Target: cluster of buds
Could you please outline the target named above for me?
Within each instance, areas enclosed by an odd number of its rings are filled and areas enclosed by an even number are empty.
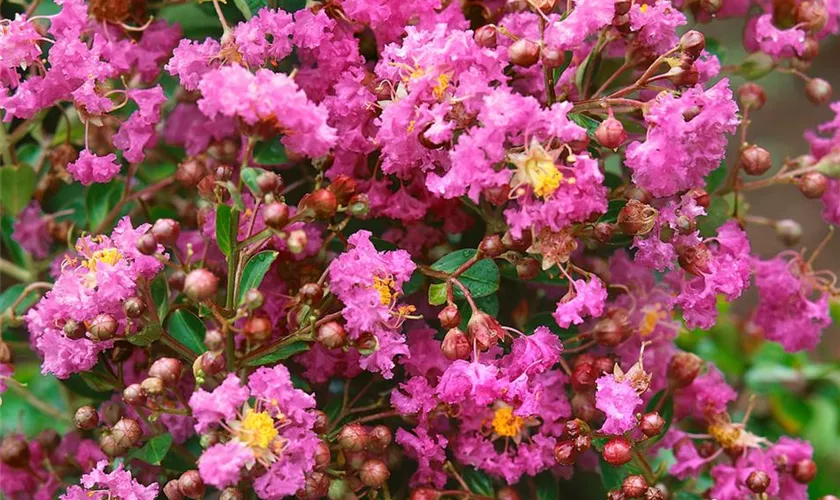
[[[396,465],[399,458],[398,449],[392,446],[393,434],[387,426],[379,425],[372,427],[366,427],[357,423],[352,423],[344,426],[339,432],[337,441],[340,451],[338,461],[350,473],[343,478],[347,486],[353,491],[357,491],[364,486],[373,489],[381,488],[387,481],[390,476],[390,468]]]
[[[173,479],[166,483],[163,489],[164,494],[168,500],[179,500],[190,499],[195,500],[204,498],[205,490],[205,484],[197,470],[188,470],[182,474],[178,479]],[[225,490],[220,498],[225,498],[225,494],[229,500],[242,499],[242,493],[234,488],[229,488]]]

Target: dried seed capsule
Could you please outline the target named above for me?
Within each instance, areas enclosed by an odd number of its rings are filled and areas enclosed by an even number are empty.
[[[188,498],[193,499],[199,499],[203,498],[205,490],[205,484],[197,470],[190,470],[183,473],[178,480],[179,491]]]
[[[828,180],[826,176],[818,172],[808,172],[799,179],[799,190],[806,198],[813,199],[821,198],[825,192],[828,184]]]
[[[373,488],[379,488],[384,485],[390,476],[390,472],[386,464],[381,459],[369,459],[362,464],[359,473],[359,477],[364,485]]]
[[[74,422],[77,428],[84,430],[90,430],[96,427],[99,422],[99,416],[97,410],[93,407],[89,405],[85,405],[77,409],[77,410],[74,416]]]

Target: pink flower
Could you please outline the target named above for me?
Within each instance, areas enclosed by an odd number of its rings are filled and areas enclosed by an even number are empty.
[[[240,473],[243,467],[250,463],[254,463],[254,455],[248,446],[236,440],[233,440],[223,444],[215,444],[202,453],[198,461],[198,470],[205,482],[219,489],[236,484],[239,480]]]
[[[677,27],[686,24],[686,16],[676,8],[667,0],[659,0],[652,4],[637,3],[632,6],[630,12],[630,25],[633,31],[637,33],[635,42],[657,54],[661,54],[674,47],[678,44],[679,38],[676,31]]]
[[[558,302],[553,316],[558,325],[562,328],[567,328],[573,324],[579,324],[583,322],[583,316],[589,316],[596,318],[603,314],[605,302],[607,297],[607,291],[602,281],[598,278],[593,276],[588,282],[582,279],[572,281],[569,293]]]
[[[634,410],[643,402],[635,388],[631,386],[629,379],[619,382],[614,375],[604,375],[596,380],[597,388],[595,399],[597,408],[605,413],[606,419],[600,431],[610,434],[620,435],[634,428],[637,423]]]
[[[443,469],[443,465],[446,460],[446,448],[448,441],[444,436],[440,435],[431,436],[424,427],[416,427],[414,435],[402,428],[398,429],[395,438],[395,442],[401,445],[409,457],[417,461],[419,467],[411,479],[410,485],[413,487],[427,485],[442,489],[447,480],[447,476]]]
[[[632,170],[634,182],[658,197],[664,197],[695,187],[703,187],[704,177],[718,166],[725,153],[726,134],[734,132],[738,123],[737,108],[728,85],[728,80],[724,79],[706,91],[698,86],[688,90],[678,97],[670,93],[660,93],[644,117],[648,127],[646,142],[633,142],[627,148],[625,164]]]
[[[123,155],[130,163],[140,163],[145,159],[144,148],[153,146],[157,139],[155,127],[160,119],[162,105],[166,100],[162,87],[158,85],[148,89],[133,89],[128,91],[128,96],[137,103],[138,108],[120,128],[113,138],[114,145],[123,150]]]
[[[237,130],[235,121],[229,117],[219,116],[211,120],[202,114],[195,103],[182,102],[177,104],[173,110],[167,114],[162,135],[163,140],[169,144],[183,147],[188,155],[195,155],[205,151],[210,143],[234,136]]]
[[[399,390],[392,391],[390,400],[393,407],[403,415],[416,415],[422,420],[426,420],[429,413],[437,407],[438,403],[434,389],[425,377],[416,376],[409,379],[407,382],[399,384]]]
[[[353,378],[363,371],[359,365],[360,359],[359,351],[353,349],[345,350],[339,349],[329,349],[318,343],[313,343],[308,351],[297,356],[295,360],[306,369],[302,374],[305,379],[314,384],[321,384],[334,377]]]
[[[89,150],[85,148],[79,155],[78,159],[74,162],[68,164],[67,169],[73,176],[78,181],[85,185],[89,185],[93,183],[104,183],[108,182],[118,174],[121,168],[120,164],[116,162],[117,157],[113,153],[102,156],[97,156]]]
[[[220,46],[216,40],[208,38],[203,42],[199,43],[188,39],[182,39],[178,45],[173,51],[172,57],[164,68],[173,76],[178,76],[181,84],[186,90],[196,90],[203,76],[212,70],[211,60],[219,54]]]
[[[763,14],[755,20],[754,30],[755,42],[759,50],[775,58],[788,57],[801,53],[804,49],[806,31],[800,28],[794,27],[787,29],[780,29],[773,25],[773,14]]]
[[[733,388],[727,384],[722,374],[717,368],[712,366],[705,374],[697,377],[691,385],[677,392],[675,399],[675,406],[676,414],[681,417],[692,416],[699,418],[720,414],[725,412],[728,404],[737,398],[737,394]]]
[[[37,201],[33,201],[19,214],[15,222],[12,237],[21,247],[37,259],[43,259],[48,256],[51,242],[52,239],[47,228],[47,220],[42,217],[41,209],[40,205]]]
[[[0,85],[14,89],[20,81],[18,70],[22,65],[27,65],[36,62],[42,53],[38,43],[41,38],[35,27],[26,17],[16,13],[15,18],[6,24],[0,25],[0,53],[4,54],[0,65]]]
[[[558,336],[553,333],[548,327],[540,326],[535,329],[534,334],[518,337],[512,342],[510,354],[503,359],[504,370],[509,377],[515,378],[523,374],[531,375],[544,372],[552,368],[558,361],[563,350],[563,346]]]
[[[234,374],[228,374],[225,380],[210,393],[200,388],[192,394],[189,401],[193,416],[197,422],[195,426],[196,432],[205,432],[210,426],[215,425],[224,420],[232,420],[236,416],[236,412],[248,398],[250,394],[248,388],[240,385],[238,377]]]
[[[60,496],[60,500],[105,500],[111,498],[117,498],[139,500],[156,500],[159,487],[156,483],[145,487],[132,477],[130,472],[124,469],[122,464],[115,468],[109,473],[105,473],[104,469],[108,464],[107,460],[102,460],[97,465],[95,469],[82,476],[81,481],[82,486],[70,486],[64,494]]]
[[[822,197],[822,201],[824,208],[822,214],[824,219],[831,224],[836,226],[840,226],[840,179],[830,179],[825,192]]]
[[[267,59],[281,60],[291,53],[292,45],[289,39],[293,28],[292,16],[283,10],[274,10],[267,8],[263,8],[256,15],[246,22],[238,24],[233,31],[233,35],[237,50],[242,56],[245,63],[253,67],[263,66]]]
[[[6,380],[12,376],[14,372],[13,365],[5,363],[0,363],[0,394],[4,393],[8,388]]]
[[[769,485],[765,493],[769,496],[773,497],[777,495],[779,490],[779,477],[772,459],[760,449],[750,449],[736,460],[734,466],[721,464],[712,468],[711,475],[716,481],[711,491],[713,496],[720,500],[739,500],[753,496],[746,483],[750,474],[755,471],[761,471],[768,475],[770,480]],[[806,500],[807,495],[799,498],[795,497],[782,496],[781,498],[796,500]],[[807,490],[807,486],[803,487]]]
[[[791,465],[802,460],[812,460],[814,452],[811,444],[806,441],[783,436],[773,445],[767,450],[766,454],[774,464],[787,464],[785,468],[786,473],[780,474],[779,487],[779,492],[780,498],[795,500],[808,500],[808,485],[798,482],[791,473]]]
[[[546,40],[548,44],[563,50],[572,50],[583,43],[586,39],[594,35],[603,28],[611,23],[615,13],[615,3],[608,0],[580,0],[575,2],[574,8],[567,17],[561,21],[552,23],[546,33]]]

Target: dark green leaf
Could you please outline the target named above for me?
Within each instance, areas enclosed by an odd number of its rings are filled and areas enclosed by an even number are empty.
[[[457,279],[468,289],[473,298],[482,297],[496,292],[499,286],[500,274],[498,267],[492,259],[482,259],[474,264]],[[475,250],[469,249],[462,249],[445,256],[430,266],[435,270],[450,273],[457,269],[475,254]],[[463,293],[457,284],[454,288],[454,294],[456,298],[463,298]]]
[[[234,212],[230,206],[224,205],[217,206],[215,221],[216,223],[216,235],[217,243],[220,249],[225,256],[229,256],[235,243],[232,231],[233,227]]]
[[[101,368],[97,368],[96,370],[86,371],[79,374],[81,378],[89,388],[96,392],[107,392],[115,390],[115,386],[112,380],[104,375]]]
[[[599,218],[599,222],[615,223],[617,219],[618,215],[621,210],[626,204],[627,200],[620,199],[616,199],[609,202],[607,211]]]
[[[559,484],[557,479],[550,471],[545,471],[536,476],[536,500],[555,500],[560,498]]]
[[[69,140],[70,143],[77,145],[83,145],[85,138],[85,126],[80,120],[77,113],[68,113],[69,119],[62,117],[59,121],[52,142],[51,146],[57,146]],[[70,123],[70,131],[68,137],[68,119]]]
[[[717,235],[717,229],[728,220],[730,212],[730,206],[724,199],[718,196],[711,197],[710,206],[706,209],[707,215],[699,217],[697,225],[701,235],[705,237],[712,237]]]
[[[137,332],[126,337],[126,340],[132,344],[143,347],[149,345],[159,339],[162,333],[162,329],[158,323],[150,322]]]
[[[247,366],[258,366],[270,364],[286,359],[292,356],[309,350],[310,346],[307,342],[299,341],[282,347],[274,352],[247,362]]]
[[[465,467],[462,473],[462,477],[472,492],[483,496],[494,497],[495,493],[492,481],[486,474],[471,467]]]
[[[2,224],[2,241],[3,245],[8,251],[15,264],[24,267],[28,267],[28,255],[24,249],[12,237],[14,230],[15,217],[10,215],[3,215],[0,224]]]
[[[0,406],[0,434],[5,435],[13,433],[23,432],[26,436],[33,437],[39,432],[45,429],[53,429],[62,434],[72,425],[68,420],[60,420],[51,415],[45,414],[10,389],[3,394]],[[61,391],[61,385],[55,377],[41,374],[39,364],[17,362],[15,367],[14,379],[25,385],[27,390],[38,399],[67,414],[68,409]]]
[[[425,281],[425,277],[419,271],[415,271],[407,282],[403,283],[402,292],[404,296],[409,296],[421,289]]]
[[[242,180],[249,189],[254,196],[258,196],[262,193],[257,184],[257,177],[266,170],[261,169],[248,167],[243,169],[240,174]]]
[[[261,165],[275,165],[284,163],[288,161],[288,158],[284,146],[277,140],[264,141],[257,144],[254,150],[254,158],[256,162]]]
[[[129,457],[143,461],[152,465],[159,465],[168,452],[172,444],[172,436],[167,433],[163,433],[148,440],[143,447],[130,453]]]
[[[600,124],[597,120],[586,115],[578,113],[569,113],[568,116],[569,119],[578,125],[586,129],[590,137],[594,137],[595,131]]]
[[[206,330],[204,323],[193,313],[183,309],[179,309],[171,314],[167,322],[167,330],[173,338],[197,354],[201,354],[206,351],[203,341]]]
[[[73,374],[68,378],[59,381],[74,393],[79,395],[99,401],[109,400],[113,394],[110,390],[106,391],[98,391],[91,388],[82,378],[79,374]]]
[[[234,0],[235,4],[246,20],[248,20],[254,15],[258,13],[260,9],[267,6],[267,2],[264,0]]]
[[[85,206],[88,216],[88,225],[90,229],[97,228],[105,219],[108,214],[117,204],[120,200],[123,188],[123,184],[120,180],[105,184],[92,184],[87,188],[85,196]]]
[[[727,166],[723,163],[721,165],[710,173],[706,179],[706,185],[705,190],[710,194],[714,193],[719,188],[722,186],[727,176],[728,172]]]
[[[600,453],[599,458],[602,484],[607,491],[621,489],[622,482],[628,475],[635,474],[642,474],[643,472],[634,461],[619,467],[615,467],[606,462]]]
[[[35,190],[37,179],[35,171],[28,165],[23,164],[15,166],[9,165],[0,168],[0,206],[9,214],[14,216],[20,213],[29,203]]]
[[[720,62],[723,63],[726,52],[726,50],[719,40],[710,37],[706,37],[706,50],[713,55],[717,56]]]
[[[243,270],[237,298],[237,303],[241,303],[247,290],[258,288],[260,285],[266,273],[278,255],[278,251],[264,251],[255,255],[248,261]]]
[[[20,296],[26,286],[23,284],[15,284],[4,290],[0,296],[0,313],[4,313]],[[15,314],[19,315],[24,313],[29,307],[35,303],[43,292],[43,290],[32,290],[18,305],[15,310]]]
[[[167,281],[165,275],[161,275],[152,281],[150,286],[152,298],[154,302],[159,318],[165,318],[168,311],[169,290]]]
[[[557,323],[550,312],[543,312],[532,315],[526,323],[524,331],[529,334],[533,333],[537,327],[542,326],[546,327],[561,338],[569,338],[577,333],[577,328],[573,326],[572,328],[566,329],[562,329]]]

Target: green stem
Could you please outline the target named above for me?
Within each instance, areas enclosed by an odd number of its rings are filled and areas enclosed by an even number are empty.
[[[228,258],[228,268],[226,298],[225,311],[232,316],[235,303],[236,287],[239,258],[239,245],[234,245]],[[228,372],[235,371],[235,340],[229,324],[225,322],[224,329],[226,336],[226,346],[225,353]],[[235,240],[238,234],[239,218],[239,212],[234,209],[231,220],[231,233]]]
[[[0,273],[4,273],[17,280],[26,283],[30,282],[33,278],[29,271],[18,266],[11,262],[4,259],[0,258]]]
[[[25,385],[12,378],[6,380],[8,388],[23,398],[27,403],[44,413],[56,419],[66,421],[71,421],[72,419],[66,414],[54,407],[46,403],[27,389]]]
[[[2,153],[2,157],[4,165],[12,165],[15,163],[13,157],[11,146],[11,143],[8,138],[6,129],[5,125],[0,124],[0,153]]]

